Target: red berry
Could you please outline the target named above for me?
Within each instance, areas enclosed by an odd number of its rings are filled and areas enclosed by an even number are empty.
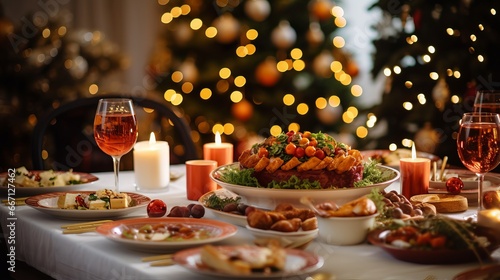
[[[460,194],[462,189],[463,189],[464,185],[463,181],[460,178],[456,177],[450,177],[446,182],[446,188],[448,192],[455,195]]]
[[[149,217],[161,217],[165,215],[167,211],[167,207],[166,203],[159,199],[154,199],[148,204],[147,209],[147,213]]]

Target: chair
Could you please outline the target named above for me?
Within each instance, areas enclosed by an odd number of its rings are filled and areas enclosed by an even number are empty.
[[[112,158],[100,150],[93,137],[93,122],[99,99],[105,98],[129,98],[133,100],[139,124],[139,136],[138,141],[148,141],[150,131],[161,132],[160,137],[156,136],[158,140],[168,140],[170,148],[171,164],[179,163],[198,158],[197,149],[191,137],[189,125],[186,120],[176,115],[172,107],[155,100],[147,98],[119,95],[112,94],[78,99],[62,105],[40,118],[34,129],[31,147],[33,170],[40,170],[50,169],[59,170],[67,170],[72,169],[79,172],[91,172],[112,171]],[[132,151],[122,157],[121,170],[133,170]],[[152,114],[145,113],[150,109],[154,110]],[[141,116],[146,120],[141,122]]]

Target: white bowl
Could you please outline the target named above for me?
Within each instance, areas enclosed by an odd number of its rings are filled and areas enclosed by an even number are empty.
[[[333,245],[354,245],[362,243],[366,238],[369,231],[375,225],[375,217],[379,214],[378,213],[368,216],[344,217],[330,217],[326,218],[318,216],[319,241]]]
[[[256,239],[257,243],[259,243],[259,240],[274,239],[279,240],[282,246],[288,248],[305,248],[311,241],[317,237],[318,233],[318,229],[311,230],[305,231],[301,230],[294,232],[284,232],[272,230],[266,230],[254,228],[247,225],[246,227],[252,234]]]
[[[226,165],[220,166],[210,173],[210,178],[223,188],[228,190],[242,197],[242,202],[265,209],[275,209],[278,204],[283,203],[290,203],[297,207],[304,207],[300,202],[300,197],[309,197],[317,203],[333,201],[339,205],[343,204],[370,193],[374,189],[383,190],[399,179],[400,175],[399,171],[386,166],[377,166],[382,172],[391,174],[392,176],[390,180],[364,187],[337,189],[315,189],[311,190],[305,189],[279,189],[261,188],[238,185],[227,183],[219,179],[221,175],[226,169],[239,168],[239,162]]]

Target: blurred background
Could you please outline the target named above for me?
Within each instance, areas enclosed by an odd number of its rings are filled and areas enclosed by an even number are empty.
[[[175,108],[177,114],[187,120],[200,156],[203,143],[213,142],[215,133],[220,132],[223,141],[235,144],[235,161],[242,150],[266,137],[288,131],[322,131],[360,150],[410,148],[414,142],[417,150],[451,158],[449,163],[459,165],[454,136],[461,113],[471,110],[470,103],[478,89],[499,88],[500,38],[499,1],[487,0],[396,1],[256,0],[177,1],[173,0],[120,1],[116,0],[29,0],[15,1],[1,0],[0,5],[0,122],[1,139],[0,172],[19,166],[31,167],[31,141],[34,127],[45,114],[72,100],[111,93],[155,99]],[[171,135],[171,122],[150,125],[152,110],[137,111],[139,119],[139,141],[147,140],[151,131],[157,133],[161,140],[168,141],[174,155],[183,153],[182,143]],[[42,155],[49,165],[57,146],[49,137]],[[122,169],[132,169],[130,154],[122,163]]]

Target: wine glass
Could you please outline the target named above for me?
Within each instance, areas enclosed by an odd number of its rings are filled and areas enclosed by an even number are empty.
[[[477,92],[474,103],[474,112],[483,112],[500,113],[500,91],[494,90],[483,90]]]
[[[478,178],[478,211],[483,210],[483,199],[482,199],[484,175],[500,164],[500,116],[495,113],[484,113],[474,112],[464,114],[460,122],[460,126],[457,139],[457,148],[459,157],[465,167],[476,174]]]
[[[138,137],[138,127],[136,117],[131,99],[110,98],[108,99],[100,99],[98,104],[94,122],[94,137],[99,148],[104,152],[112,157],[114,170],[115,184],[115,191],[119,193],[119,177],[118,177],[120,161],[121,157],[132,149]]]

